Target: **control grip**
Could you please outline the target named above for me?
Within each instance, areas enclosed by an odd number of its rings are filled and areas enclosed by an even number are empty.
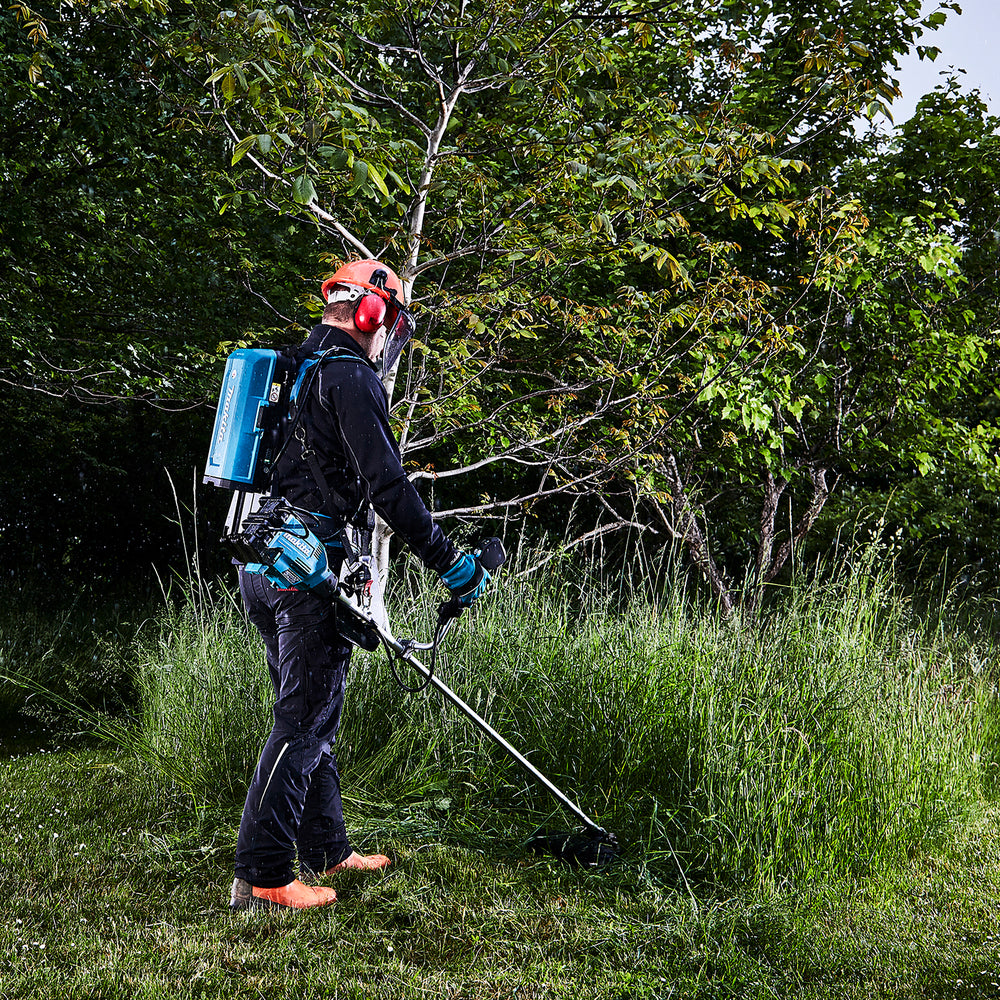
[[[501,566],[506,560],[506,553],[501,539],[497,537],[491,537],[481,541],[472,554],[482,567],[491,573]]]
[[[506,560],[506,553],[501,539],[497,537],[490,537],[479,542],[471,554],[481,567],[491,573],[495,572]],[[458,599],[454,597],[439,606],[439,628],[445,622],[460,616],[465,609]]]

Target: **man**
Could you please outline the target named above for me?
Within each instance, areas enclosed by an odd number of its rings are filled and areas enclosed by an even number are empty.
[[[344,555],[336,539],[345,522],[364,526],[372,506],[466,607],[479,596],[489,576],[470,555],[458,551],[435,523],[402,469],[399,450],[389,425],[387,397],[375,363],[389,370],[412,331],[401,282],[391,270],[375,259],[344,264],[323,286],[325,314],[297,351],[299,363],[327,351],[302,380],[294,433],[275,465],[271,493],[316,516],[314,531],[327,545],[334,573]],[[305,884],[293,874],[296,849],[303,875],[328,875],[345,869],[378,870],[391,864],[385,855],[362,856],[353,850],[344,823],[334,743],[341,715],[351,648],[332,602],[307,590],[280,590],[240,567],[240,591],[249,616],[264,640],[268,667],[275,693],[274,720],[247,796],[238,837],[231,906],[235,909],[262,906],[309,908],[335,902],[335,889]]]

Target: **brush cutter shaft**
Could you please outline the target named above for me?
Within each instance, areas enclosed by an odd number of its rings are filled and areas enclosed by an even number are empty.
[[[457,618],[465,609],[452,600],[439,607],[438,624],[434,640],[429,643],[397,640],[391,633],[376,574],[369,576],[364,600],[354,601],[341,588],[336,595],[336,600],[369,629],[377,632],[386,646],[404,660],[447,700],[469,718],[477,728],[499,746],[560,803],[582,822],[595,843],[616,844],[614,836],[599,826],[525,757],[429,669],[414,656],[414,650],[424,651],[437,648]],[[505,554],[500,538],[490,538],[481,542],[473,554],[486,571],[494,571],[505,561]]]
[[[469,718],[483,733],[489,737],[534,778],[549,791],[549,793],[578,818],[588,829],[602,834],[607,833],[588,816],[554,784],[485,720],[450,688],[418,660],[413,655],[409,644],[405,645],[393,639],[387,640],[391,648],[434,687],[453,705]]]

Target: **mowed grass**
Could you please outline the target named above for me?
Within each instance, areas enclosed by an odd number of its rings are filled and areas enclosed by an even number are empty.
[[[994,810],[969,821],[939,849],[919,852],[890,871],[774,892],[695,892],[663,883],[637,858],[602,876],[575,872],[557,863],[529,859],[514,850],[515,829],[455,841],[444,822],[414,838],[403,817],[354,812],[362,847],[386,848],[396,860],[388,875],[344,877],[336,883],[340,899],[332,908],[316,912],[230,914],[225,907],[238,806],[205,809],[199,817],[180,801],[150,797],[126,775],[116,752],[81,749],[45,753],[0,762],[0,867],[0,997],[7,998],[133,998],[528,997],[638,998],[697,997],[987,997],[999,994],[1000,852]]]

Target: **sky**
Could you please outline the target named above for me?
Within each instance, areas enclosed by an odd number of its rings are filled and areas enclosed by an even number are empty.
[[[902,60],[898,76],[902,96],[893,101],[891,110],[896,124],[900,124],[911,116],[919,98],[944,80],[940,74],[951,66],[967,71],[960,78],[963,91],[978,88],[992,115],[1000,115],[1000,4],[1000,0],[957,0],[962,9],[962,15],[949,11],[946,24],[934,32],[925,32],[920,44],[935,45],[942,50],[934,62],[920,60],[914,52]],[[937,9],[938,3],[931,1],[924,4],[923,11],[925,15]]]

